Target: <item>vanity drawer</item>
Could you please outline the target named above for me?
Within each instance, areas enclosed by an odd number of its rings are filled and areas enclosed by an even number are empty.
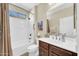
[[[54,53],[59,56],[76,56],[77,54],[73,52],[60,48],[52,45],[49,45],[49,51],[52,53]]]
[[[40,41],[39,42],[39,46],[44,48],[45,49],[49,50],[48,49],[48,43],[47,43]]]

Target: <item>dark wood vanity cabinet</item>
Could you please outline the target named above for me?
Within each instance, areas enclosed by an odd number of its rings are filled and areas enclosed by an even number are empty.
[[[42,41],[39,41],[39,56],[77,56],[77,53],[64,49],[53,45],[47,43]]]

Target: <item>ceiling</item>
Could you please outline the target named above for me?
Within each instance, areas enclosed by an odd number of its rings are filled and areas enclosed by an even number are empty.
[[[12,3],[15,5],[20,7],[29,11],[35,6],[39,4],[40,3]]]

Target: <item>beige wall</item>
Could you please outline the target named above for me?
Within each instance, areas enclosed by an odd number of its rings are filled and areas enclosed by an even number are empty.
[[[49,7],[50,6],[46,3],[42,3],[38,5],[37,8],[38,17],[37,18],[38,20],[42,18],[44,18],[44,16],[45,16],[47,11]]]
[[[36,24],[39,20],[43,20],[43,31],[38,30],[38,27],[36,27],[37,33],[39,32],[41,36],[43,36],[47,33],[46,24],[46,13],[49,7],[50,6],[46,3],[41,3],[37,6],[36,11],[36,17],[37,15],[36,20],[37,21]]]

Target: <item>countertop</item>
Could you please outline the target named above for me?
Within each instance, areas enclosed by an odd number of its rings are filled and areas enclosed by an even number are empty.
[[[67,50],[74,52],[76,52],[76,43],[74,39],[72,40],[69,38],[65,38],[68,39],[64,42],[52,39],[53,38],[38,38],[38,40],[40,40],[44,42],[48,43],[52,45],[54,45]]]

